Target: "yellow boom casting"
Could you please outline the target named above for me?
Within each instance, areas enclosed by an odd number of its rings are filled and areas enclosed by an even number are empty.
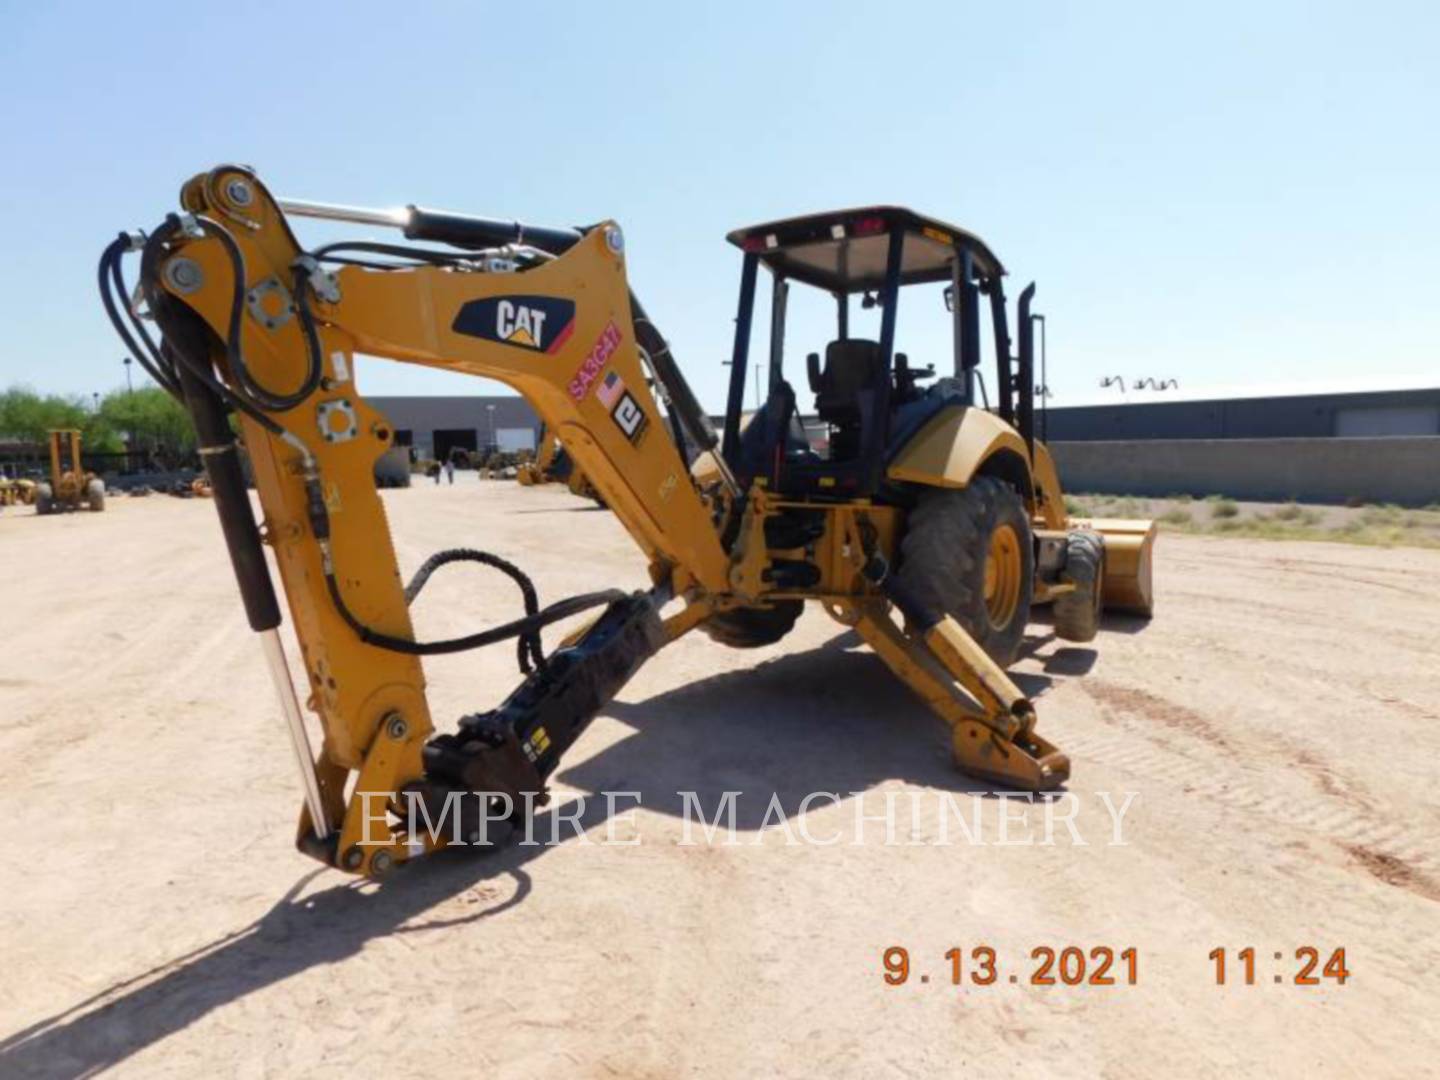
[[[343,869],[376,875],[457,835],[472,843],[496,842],[491,826],[544,799],[545,780],[586,725],[649,655],[695,627],[742,648],[780,639],[809,599],[855,630],[951,727],[957,765],[1005,787],[1044,790],[1064,783],[1070,763],[1035,731],[1035,710],[1002,670],[1015,654],[1032,603],[1054,602],[1061,636],[1093,637],[1102,602],[1149,614],[1150,523],[1068,523],[1050,457],[1031,429],[1028,295],[1021,296],[1019,377],[1012,377],[999,262],[975,236],[904,210],[878,208],[776,222],[730,236],[745,254],[734,368],[722,446],[658,332],[627,287],[623,233],[610,221],[582,230],[540,228],[425,210],[373,211],[276,200],[249,169],[223,165],[186,183],[179,212],[150,234],[122,234],[101,257],[102,293],[114,324],[151,375],[190,408],[247,614],[263,645],[301,767],[306,796],[299,833],[303,850]],[[395,437],[390,423],[360,396],[352,375],[357,353],[502,380],[530,402],[647,557],[653,590],[628,595],[609,589],[542,607],[522,571],[483,551],[442,552],[403,586],[372,469]],[[512,623],[448,642],[415,642],[407,605],[436,568],[461,558],[491,564],[521,583],[527,613]],[[499,706],[461,719],[456,733],[435,734],[420,657],[515,639],[524,680]],[[817,451],[800,435],[791,387],[782,377],[784,300],[791,283],[820,287],[838,300],[838,339],[806,364],[829,444]],[[927,389],[893,344],[900,286],[939,282],[956,317],[956,375]],[[775,280],[769,400],[746,425],[740,414],[757,269],[763,265]],[[304,251],[287,223],[287,212],[393,227],[428,246],[353,242]],[[278,636],[280,613],[261,544],[272,547],[304,663],[308,707],[320,718],[325,743],[313,755]],[[989,296],[1004,377],[996,414],[974,405],[980,297]],[[154,343],[125,292],[121,257],[140,252],[140,294],[162,337]],[[850,336],[851,295],[882,311],[878,342]],[[547,657],[541,628],[588,609],[599,613]],[[239,467],[231,422],[237,418],[264,517],[256,524]],[[459,814],[459,832],[409,827],[450,810]]]

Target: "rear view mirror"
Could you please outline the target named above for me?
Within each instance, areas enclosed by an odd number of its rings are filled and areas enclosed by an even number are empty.
[[[947,312],[953,313],[955,309],[955,287],[949,284],[944,290],[944,302]]]

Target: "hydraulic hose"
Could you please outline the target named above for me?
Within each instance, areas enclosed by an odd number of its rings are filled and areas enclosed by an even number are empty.
[[[126,301],[127,294],[121,266],[122,255],[131,248],[131,237],[122,233],[103,250],[98,267],[98,284],[102,302],[112,325],[130,353],[157,384],[177,399],[183,395],[173,371],[168,371],[157,347]],[[123,305],[129,325],[121,317],[119,308]],[[111,287],[121,300],[117,305]],[[144,350],[137,343],[137,338],[144,343]],[[136,336],[132,337],[132,328]]]
[[[351,612],[345,602],[332,569],[324,573],[328,592],[342,618],[361,640],[370,645],[398,653],[417,656],[440,655],[466,651],[537,632],[547,626],[587,610],[625,599],[628,594],[621,590],[611,589],[578,595],[552,604],[535,613],[484,631],[456,638],[430,642],[421,642],[395,637],[367,627]]]
[[[526,615],[533,616],[539,612],[538,595],[531,579],[517,567],[500,557],[483,551],[462,548],[445,550],[432,555],[422,564],[406,587],[404,593],[407,605],[412,604],[437,569],[452,562],[471,561],[500,570],[516,582],[521,591]],[[518,636],[517,657],[520,670],[525,674],[544,666],[545,659],[538,630]]]

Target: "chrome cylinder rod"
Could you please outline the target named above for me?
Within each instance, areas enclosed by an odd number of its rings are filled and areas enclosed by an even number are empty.
[[[380,209],[366,208],[293,199],[279,198],[276,202],[284,212],[291,215],[403,229],[408,225],[412,212],[407,208]]]
[[[330,833],[310,746],[292,679],[277,628],[261,631],[260,637],[267,665],[284,713],[301,777],[313,829],[317,838],[322,840]]]

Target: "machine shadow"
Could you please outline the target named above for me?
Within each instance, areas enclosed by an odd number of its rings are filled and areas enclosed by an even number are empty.
[[[1151,620],[1149,616],[1118,612],[1103,612],[1100,625],[1102,630],[1127,634],[1136,634],[1144,631],[1149,627]]]
[[[990,790],[953,770],[946,728],[848,631],[817,648],[708,677],[641,702],[613,702],[604,713],[635,730],[592,757],[560,773],[558,779],[585,792],[638,792],[642,809],[679,815],[684,809],[682,792],[693,792],[701,813],[713,822],[726,792],[735,791],[735,828],[744,833],[760,828],[773,795],[789,817],[812,791],[836,793],[841,799],[892,778],[962,793]],[[454,849],[420,861],[377,886],[348,879],[307,895],[301,894],[322,871],[307,872],[263,917],[190,953],[129,979],[0,1040],[0,1077],[88,1076],[115,1065],[229,1003],[318,965],[338,963],[359,953],[369,941],[396,933],[419,933],[480,921],[524,902],[532,888],[526,865],[548,852],[547,840],[603,828],[609,815],[606,800],[595,795],[578,810],[574,804],[540,810],[533,822],[537,846],[512,845],[492,855]],[[426,914],[484,881],[508,877],[516,883],[513,896],[456,919]],[[634,798],[617,801],[617,812],[630,812]]]
[[[849,795],[893,779],[954,791],[988,790],[956,771],[951,763],[948,730],[917,697],[906,690],[853,632],[846,632],[807,652],[781,656],[750,667],[718,674],[640,702],[613,701],[605,713],[635,729],[635,734],[559,774],[564,783],[589,791],[640,791],[645,809],[678,815],[685,812],[684,792],[694,793],[701,812],[713,819],[726,792],[735,792],[736,827],[742,831],[760,828],[773,799],[788,817],[798,813],[805,797],[816,791]]]

